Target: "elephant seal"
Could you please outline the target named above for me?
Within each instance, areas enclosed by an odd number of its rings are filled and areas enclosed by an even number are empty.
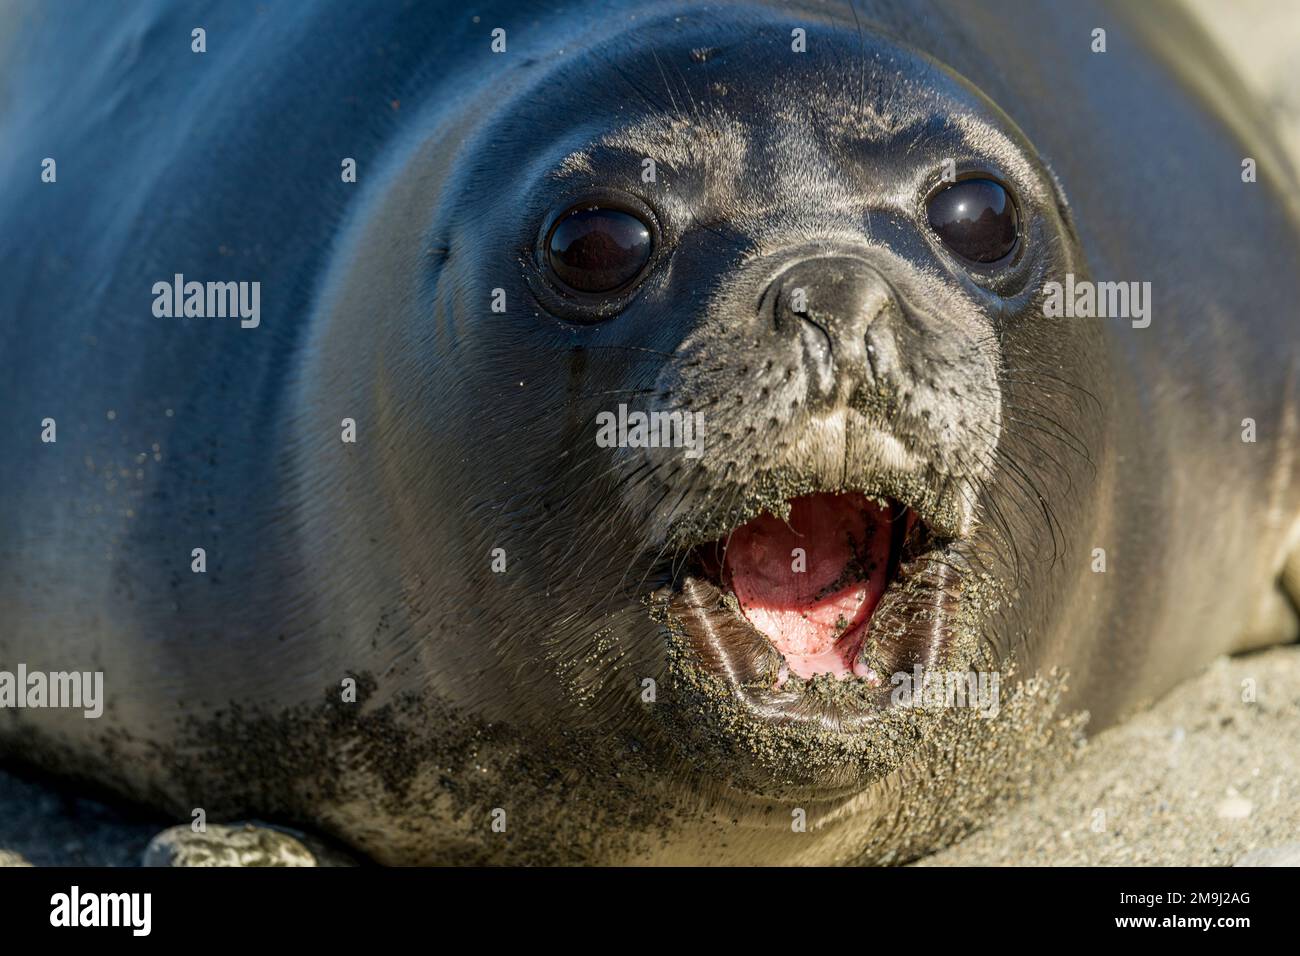
[[[1300,488],[1296,457],[1300,229],[1295,177],[1249,97],[1194,25],[1166,4],[863,1],[856,4],[483,4],[474,14],[424,5],[71,5],[43,2],[7,14],[2,103],[4,352],[11,374],[0,459],[0,666],[29,675],[0,717],[3,752],[179,815],[273,820],[332,836],[382,862],[885,862],[909,859],[957,837],[1069,759],[1085,716],[1104,728],[1227,651],[1291,637]],[[68,705],[68,673],[103,675],[101,716]]]

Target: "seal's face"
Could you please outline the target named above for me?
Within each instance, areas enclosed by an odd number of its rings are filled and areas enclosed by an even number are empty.
[[[505,508],[555,544],[524,572],[551,601],[539,644],[587,710],[633,717],[637,732],[744,789],[851,790],[899,765],[916,735],[879,732],[894,715],[891,674],[947,663],[969,666],[978,653],[1012,655],[1015,635],[997,633],[992,608],[1026,580],[1013,569],[1028,540],[1017,524],[1036,511],[1034,466],[1010,456],[1009,417],[1052,457],[1051,389],[1034,395],[1029,369],[1053,369],[1077,343],[1058,336],[1044,352],[1030,321],[1045,281],[1068,270],[1072,239],[1050,177],[1006,116],[947,70],[885,41],[823,30],[817,41],[837,48],[846,69],[829,77],[817,59],[788,52],[789,26],[767,24],[625,47],[610,43],[599,83],[557,67],[527,95],[548,110],[492,125],[492,148],[518,157],[519,181],[491,197],[468,188],[451,247],[492,249],[491,229],[510,221],[515,237],[507,297],[529,304],[521,316],[497,317],[496,346],[482,360],[508,362],[524,341],[568,364],[568,382],[511,410],[511,419],[551,431],[554,455],[509,478],[531,489]],[[483,256],[455,284],[484,298],[503,283],[504,262]],[[776,79],[751,69],[763,55],[782,59]],[[557,720],[555,698],[537,702],[538,723]],[[770,49],[734,57],[735,38]]]

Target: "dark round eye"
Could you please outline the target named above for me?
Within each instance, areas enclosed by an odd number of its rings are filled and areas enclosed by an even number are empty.
[[[618,209],[591,206],[576,208],[562,216],[552,228],[546,242],[547,262],[555,277],[571,289],[586,293],[606,293],[618,290],[636,278],[649,260],[652,248],[651,232],[647,225],[635,215]]]
[[[1007,256],[1015,248],[1018,232],[1018,216],[1014,202],[1002,186],[989,179],[970,179],[957,182],[935,195],[928,204],[928,221],[947,247],[967,259],[981,263],[997,262]]]

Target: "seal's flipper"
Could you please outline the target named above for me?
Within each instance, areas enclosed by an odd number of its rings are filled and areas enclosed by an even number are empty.
[[[351,866],[357,863],[338,851],[298,831],[252,823],[228,825],[210,825],[202,832],[196,832],[188,825],[173,826],[154,837],[145,851],[142,864],[147,867],[288,867]]]

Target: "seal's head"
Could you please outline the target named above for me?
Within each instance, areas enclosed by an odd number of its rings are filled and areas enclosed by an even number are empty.
[[[841,794],[858,790],[906,761],[925,729],[892,701],[896,672],[1034,657],[1020,642],[1052,609],[1043,589],[1057,530],[1089,502],[1045,500],[1046,469],[1060,488],[1085,467],[1092,426],[1080,395],[1099,348],[1084,329],[1042,328],[1043,283],[1081,268],[1064,204],[1048,170],[1013,122],[961,77],[920,53],[868,30],[820,25],[815,58],[791,51],[793,23],[762,13],[653,21],[538,66],[477,123],[424,226],[433,261],[413,297],[428,318],[387,354],[404,355],[385,387],[402,387],[385,425],[420,454],[391,485],[417,548],[433,548],[441,630],[428,653],[457,664],[457,703],[543,739],[561,732],[739,792]],[[505,572],[490,567],[494,547],[505,553]],[[448,460],[436,448],[467,448]]]

